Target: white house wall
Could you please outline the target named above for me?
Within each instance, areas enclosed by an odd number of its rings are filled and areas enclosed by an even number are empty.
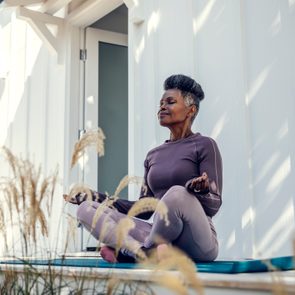
[[[238,257],[287,255],[291,253],[291,240],[294,230],[294,208],[295,198],[292,184],[294,177],[295,141],[294,137],[295,49],[295,2],[290,0],[249,0],[245,1],[229,0],[126,0],[129,7],[129,171],[130,175],[143,175],[143,160],[148,150],[164,141],[170,133],[158,125],[156,114],[162,92],[162,85],[165,78],[173,73],[184,73],[197,79],[204,88],[206,98],[201,104],[200,113],[192,129],[216,138],[222,154],[224,165],[223,207],[214,219],[220,243],[220,257]],[[59,163],[59,171],[66,187],[78,180],[78,171],[69,172],[70,153],[81,125],[81,90],[79,84],[81,72],[78,51],[81,42],[79,29],[68,26],[65,36],[65,61],[59,64],[56,56],[51,54],[34,32],[24,21],[16,19],[12,10],[5,9],[0,12],[0,61],[0,145],[8,145],[16,155],[30,156],[36,164],[41,163],[45,173],[50,173]],[[56,220],[58,220],[62,203],[60,186],[56,196]],[[137,198],[136,189],[130,198]],[[0,173],[6,169],[0,166]]]
[[[176,73],[183,73],[196,78],[204,88],[206,98],[201,104],[200,113],[194,125],[194,130],[213,137],[217,140],[223,157],[224,173],[223,206],[218,215],[214,218],[220,240],[220,257],[240,257],[286,255],[292,252],[291,240],[294,230],[294,194],[292,184],[294,177],[294,117],[291,113],[294,109],[294,87],[295,66],[294,62],[295,42],[295,5],[294,1],[275,0],[247,1],[225,0],[146,0],[137,2],[129,12],[130,84],[130,147],[130,174],[142,175],[142,164],[148,150],[164,141],[169,136],[169,132],[159,126],[156,117],[156,112],[162,92],[162,83],[167,76]]]
[[[63,201],[61,197],[64,159],[64,126],[65,82],[65,67],[57,64],[57,56],[52,55],[27,23],[16,18],[14,10],[5,9],[0,12],[1,73],[0,112],[1,123],[0,136],[0,146],[5,145],[16,155],[31,159],[36,166],[41,165],[43,176],[52,174],[58,166],[60,179],[58,183],[50,225],[53,230],[52,233],[56,233]],[[2,158],[0,168],[1,175],[7,174]],[[56,237],[51,242],[57,242]]]

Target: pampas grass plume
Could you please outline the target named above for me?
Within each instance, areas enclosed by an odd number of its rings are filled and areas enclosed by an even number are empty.
[[[147,198],[142,198],[137,201],[128,212],[128,216],[136,216],[142,213],[154,211],[158,214],[159,214],[160,218],[164,220],[167,227],[169,225],[168,214],[168,209],[164,202],[162,202],[155,198],[151,197],[145,197]]]
[[[76,142],[72,156],[71,163],[71,168],[73,167],[84,154],[86,148],[90,146],[94,146],[96,147],[96,151],[100,157],[104,155],[104,144],[105,136],[101,128],[96,128],[98,129],[93,129],[88,131],[84,133],[80,140]]]

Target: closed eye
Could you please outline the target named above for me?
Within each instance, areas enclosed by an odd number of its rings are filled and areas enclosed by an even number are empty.
[[[176,101],[168,101],[165,103],[164,102],[160,104],[159,109],[161,107],[165,104],[166,104],[171,105],[176,103]]]

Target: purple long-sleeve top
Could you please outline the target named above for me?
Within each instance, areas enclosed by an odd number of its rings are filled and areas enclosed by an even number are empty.
[[[174,185],[180,185],[186,187],[190,192],[196,196],[202,205],[206,214],[211,217],[217,213],[222,203],[222,159],[216,143],[212,138],[203,136],[199,132],[186,138],[174,141],[167,140],[161,145],[149,151],[144,162],[145,171],[144,176],[144,184],[141,189],[140,198],[147,197],[154,197],[161,199],[166,192]],[[202,193],[191,190],[189,186],[193,178],[201,176],[203,172],[206,172],[209,178],[209,187],[208,191]],[[114,205],[120,212],[127,213],[132,206],[134,202],[126,200],[117,200]],[[151,214],[142,214],[141,218],[148,218]]]

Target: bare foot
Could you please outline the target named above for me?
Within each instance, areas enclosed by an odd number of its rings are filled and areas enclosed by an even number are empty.
[[[160,261],[167,258],[169,256],[167,256],[169,252],[170,251],[167,251],[169,247],[167,244],[160,244],[159,246],[158,244],[156,251],[157,251],[157,255],[158,261]]]
[[[112,263],[116,263],[118,262],[115,254],[115,250],[114,249],[107,246],[102,246],[100,251],[100,255],[101,253],[102,258],[108,262]]]

